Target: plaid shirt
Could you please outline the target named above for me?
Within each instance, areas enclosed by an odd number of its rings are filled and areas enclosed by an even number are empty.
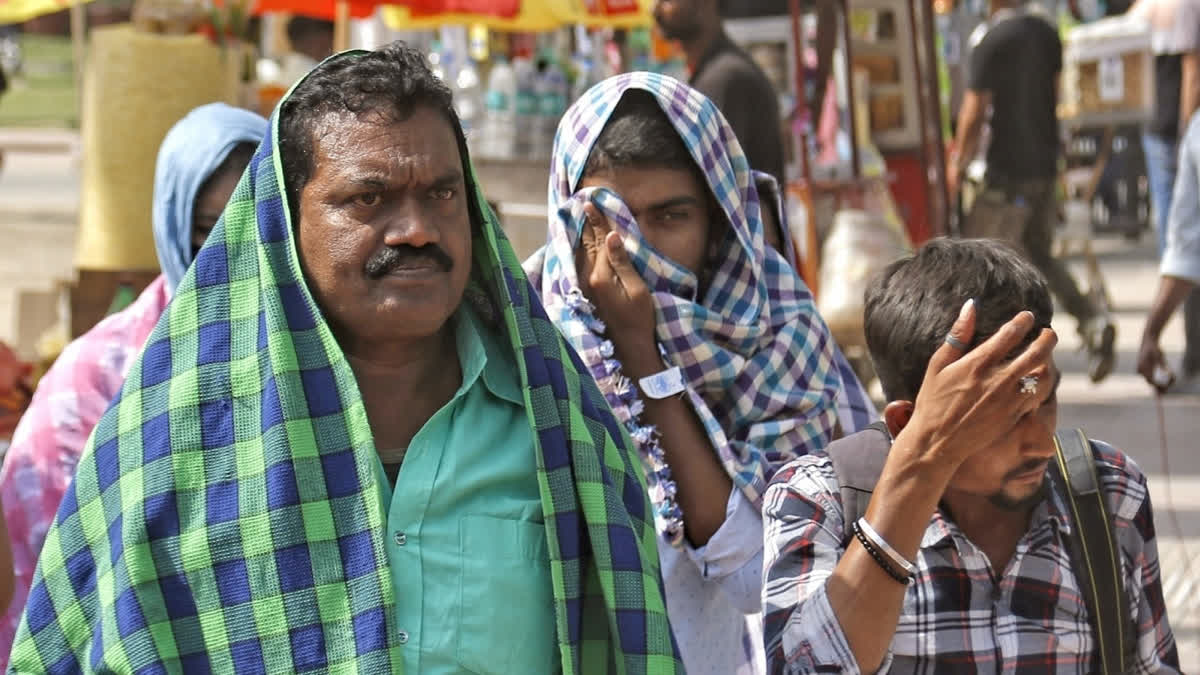
[[[924,673],[1091,673],[1096,656],[1090,622],[1068,557],[1070,524],[1062,497],[1055,491],[1037,507],[1010,563],[997,582],[986,556],[940,510],[930,519],[915,563],[918,571],[906,594],[898,625],[881,672]],[[764,611],[768,662],[773,673],[859,672],[855,658],[827,597],[825,584],[842,554],[847,536],[836,475],[828,457],[808,456],[781,470],[766,495]],[[1135,673],[1178,672],[1178,659],[1163,600],[1151,505],[1145,477],[1130,458],[1100,443],[1097,470],[1112,515],[1122,556],[1122,573],[1138,635]]]

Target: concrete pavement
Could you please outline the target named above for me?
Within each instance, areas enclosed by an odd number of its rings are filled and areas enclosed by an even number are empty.
[[[1164,590],[1187,673],[1200,671],[1200,397],[1168,397],[1161,402],[1165,422],[1167,455],[1161,451],[1158,424],[1158,404],[1150,389],[1133,370],[1141,327],[1157,283],[1152,242],[1133,245],[1120,239],[1101,239],[1096,244],[1117,319],[1119,361],[1115,373],[1098,387],[1087,379],[1085,358],[1077,349],[1074,320],[1061,313],[1054,324],[1061,337],[1056,359],[1065,373],[1060,390],[1060,426],[1082,426],[1092,437],[1104,439],[1128,452],[1148,475],[1155,507]],[[21,152],[9,151],[0,178],[0,340],[15,342],[28,355],[29,336],[38,334],[45,326],[21,325],[52,322],[55,312],[51,292],[56,282],[71,278],[75,241],[75,214],[79,201],[77,143],[71,134],[0,130],[0,147],[20,147]],[[1177,319],[1167,329],[1163,345],[1173,363],[1177,363],[1183,346],[1182,329]],[[1071,259],[1078,278],[1083,279],[1084,267],[1078,259]]]

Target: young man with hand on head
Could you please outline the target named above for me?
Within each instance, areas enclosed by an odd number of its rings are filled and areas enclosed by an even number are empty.
[[[847,498],[839,479],[839,449],[863,440],[861,433],[830,445],[827,455],[803,457],[779,471],[764,500],[766,649],[770,672],[956,672],[1097,673],[1099,651],[1071,551],[1072,509],[1049,469],[1055,459],[1056,391],[1060,374],[1053,361],[1052,302],[1043,278],[1015,252],[995,240],[934,240],[911,257],[890,265],[868,291],[865,317],[868,345],[890,402],[884,414],[891,443],[879,433],[883,463],[862,519],[846,515]],[[1129,618],[1121,627],[1135,645],[1125,657],[1127,673],[1177,672],[1178,658],[1164,609],[1147,480],[1130,458],[1105,444],[1093,441],[1096,479],[1115,533]]]

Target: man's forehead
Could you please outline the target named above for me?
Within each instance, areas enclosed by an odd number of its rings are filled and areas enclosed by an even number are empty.
[[[313,151],[334,150],[363,143],[384,142],[394,145],[430,146],[444,152],[452,150],[457,155],[458,145],[454,130],[446,116],[429,105],[416,105],[403,116],[393,110],[377,107],[360,112],[342,111],[330,111],[319,117],[313,129],[315,143]]]
[[[409,116],[403,119],[375,112],[357,114],[344,111],[325,114],[314,130],[314,158],[317,164],[335,163],[339,172],[351,170],[389,171],[394,168],[416,165],[439,174],[461,166],[460,150],[453,129],[443,115],[427,107],[413,109]]]

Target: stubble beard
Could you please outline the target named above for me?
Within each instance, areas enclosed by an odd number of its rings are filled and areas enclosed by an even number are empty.
[[[1001,490],[989,495],[988,499],[991,504],[1002,510],[1013,512],[1019,512],[1031,509],[1044,499],[1048,490],[1048,480],[1044,478],[1038,487],[1026,497],[1013,497]]]

